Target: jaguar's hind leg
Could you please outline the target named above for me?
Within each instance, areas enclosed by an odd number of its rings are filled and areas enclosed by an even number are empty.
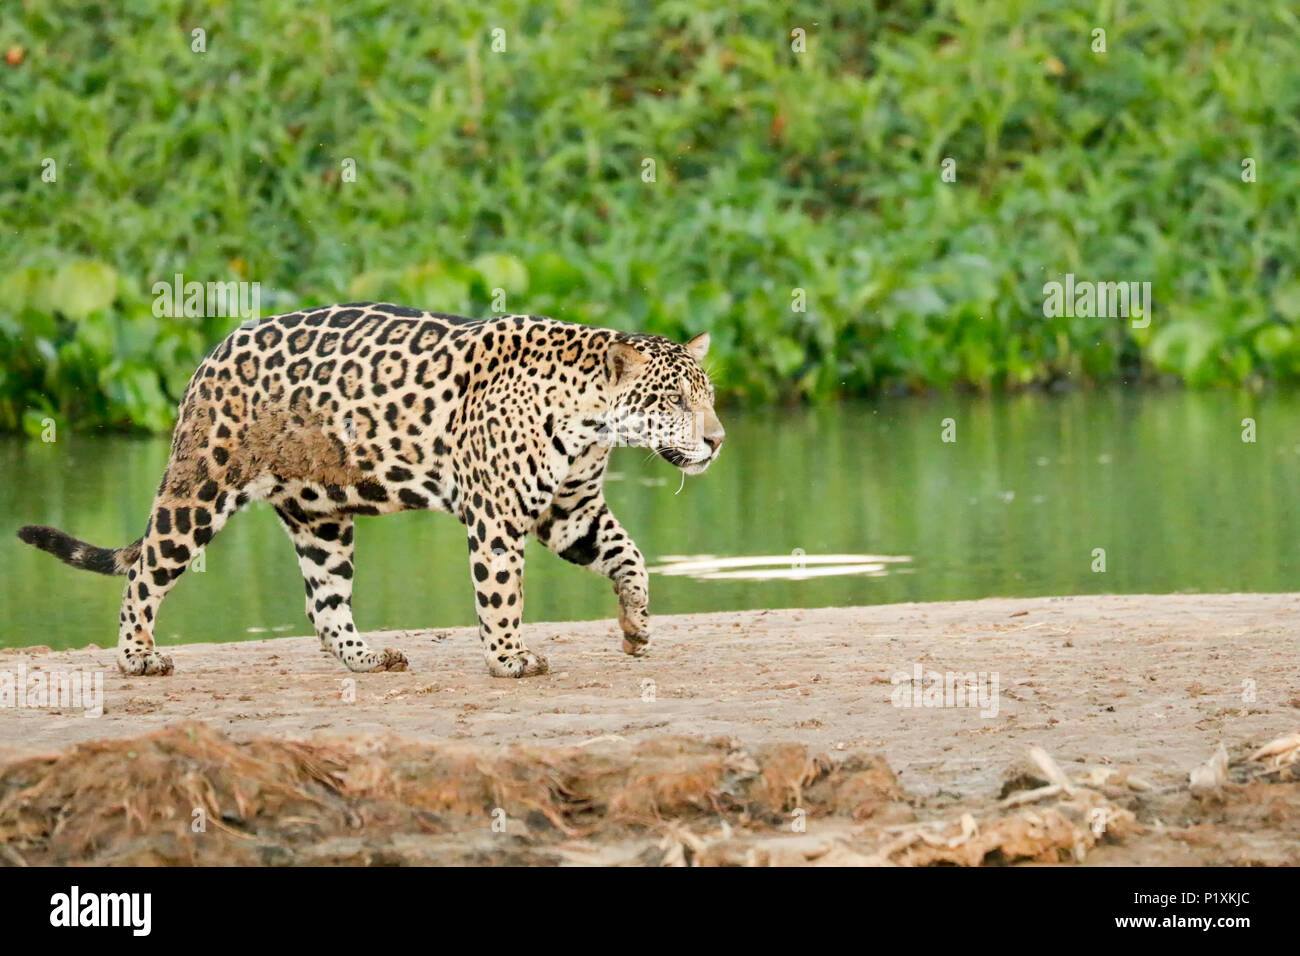
[[[231,495],[216,493],[214,481],[201,487],[196,497],[179,497],[163,489],[156,499],[136,561],[129,570],[120,613],[118,651],[118,667],[125,675],[168,675],[174,670],[172,660],[156,650],[153,634],[160,603],[190,563],[224,525],[237,506]]]
[[[390,650],[375,651],[365,642],[357,631],[353,620],[351,604],[354,569],[353,556],[354,519],[351,515],[339,513],[312,515],[299,511],[294,515],[281,506],[276,510],[294,545],[305,582],[307,615],[324,647],[354,672],[364,672],[407,669],[407,659],[401,652]]]

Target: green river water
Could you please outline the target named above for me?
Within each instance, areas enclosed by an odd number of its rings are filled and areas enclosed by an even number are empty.
[[[652,613],[1114,592],[1288,591],[1300,584],[1300,526],[1293,491],[1300,464],[1300,395],[1117,390],[1049,396],[903,398],[811,409],[720,412],[729,434],[725,450],[710,472],[685,482],[670,465],[633,448],[615,451],[606,496],[652,566]],[[12,534],[23,523],[51,524],[99,545],[121,545],[138,538],[166,459],[168,440],[67,435],[50,444],[16,438],[0,439],[0,646],[114,644],[122,581],[74,570],[20,543]],[[271,509],[257,504],[234,518],[208,548],[203,573],[187,573],[164,603],[156,631],[161,644],[309,633],[295,556]],[[361,629],[467,626],[475,621],[463,531],[448,514],[407,513],[358,520],[355,615]],[[530,544],[526,580],[526,621],[613,618],[615,601],[605,581]],[[1255,421],[1255,442],[1243,441],[1243,419]],[[951,419],[956,441],[944,441],[944,420]]]

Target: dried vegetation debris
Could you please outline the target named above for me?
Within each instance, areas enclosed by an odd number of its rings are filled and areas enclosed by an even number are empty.
[[[1244,862],[1300,862],[1300,733],[1276,739],[1230,764],[1225,748],[1181,786],[1158,788],[1130,768],[1084,767],[1068,775],[1047,752],[1031,747],[1026,766],[1013,769],[1001,796],[938,812],[906,794],[883,756],[856,750],[829,757],[794,742],[748,747],[735,740],[665,736],[634,741],[608,735],[580,745],[491,747],[386,736],[289,741],[262,737],[238,742],[201,723],[184,723],[134,738],[86,742],[55,754],[22,758],[0,767],[0,861],[12,864],[280,864],[978,865],[1082,862],[1101,848],[1116,854],[1115,863],[1139,859]],[[1262,850],[1261,834],[1277,836]]]

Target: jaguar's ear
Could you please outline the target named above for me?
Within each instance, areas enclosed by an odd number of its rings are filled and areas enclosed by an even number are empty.
[[[687,350],[697,362],[702,360],[707,353],[710,345],[710,335],[706,332],[694,337],[685,344]]]
[[[626,342],[613,341],[607,353],[606,362],[612,384],[620,386],[637,378],[645,369],[648,360],[644,354]]]

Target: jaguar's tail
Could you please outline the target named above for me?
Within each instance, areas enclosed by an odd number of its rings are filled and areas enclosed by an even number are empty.
[[[23,526],[17,533],[21,540],[55,556],[70,566],[107,575],[126,575],[139,556],[142,539],[126,547],[116,549],[100,548],[74,538],[66,533],[53,528],[42,526]]]

